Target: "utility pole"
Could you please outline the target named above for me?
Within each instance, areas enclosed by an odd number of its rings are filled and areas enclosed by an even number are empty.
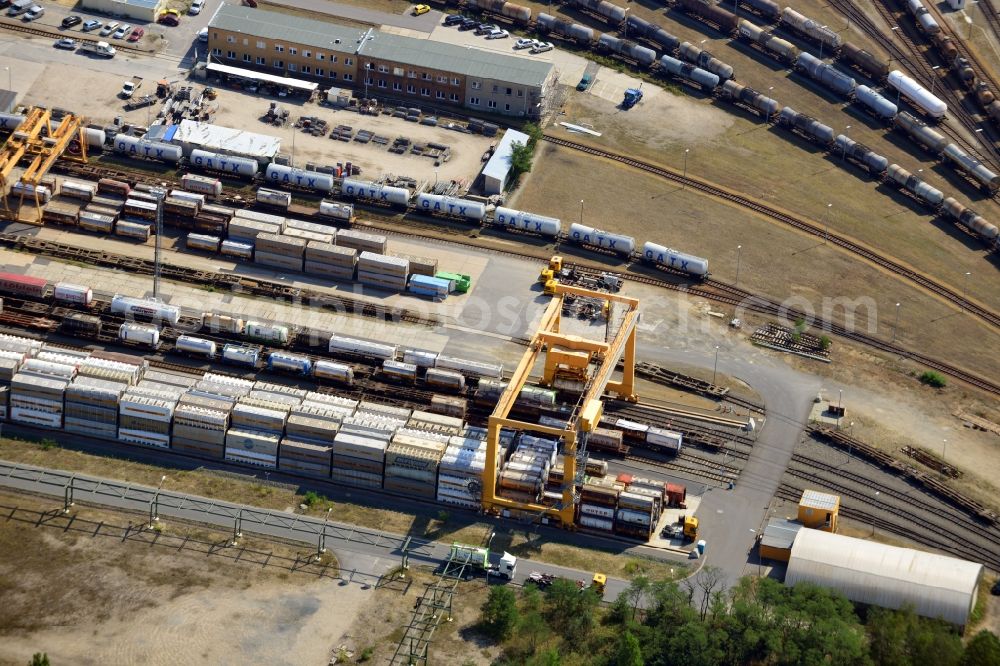
[[[160,299],[161,263],[163,224],[163,203],[166,193],[165,187],[155,189],[154,195],[157,201],[156,216],[155,220],[156,224],[155,237],[154,262],[154,276],[153,293],[154,299]]]

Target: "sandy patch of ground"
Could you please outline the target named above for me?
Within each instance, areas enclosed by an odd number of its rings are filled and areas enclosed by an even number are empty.
[[[179,538],[154,540],[152,534],[134,532],[126,539],[119,538],[129,518],[125,515],[83,507],[73,509],[78,519],[65,530],[66,518],[51,518],[48,525],[35,526],[39,510],[51,510],[55,503],[21,495],[0,494],[4,517],[0,524],[0,584],[5,602],[0,612],[0,660],[24,664],[35,651],[46,651],[53,663],[74,664],[326,664],[337,640],[373,595],[357,585],[340,585],[333,575],[318,578],[313,567],[289,568],[287,557],[296,555],[294,548],[244,541],[244,545],[258,553],[274,552],[266,567],[262,558],[249,555],[235,562],[229,554],[207,555],[198,544],[221,542],[226,535],[170,524],[164,532]],[[183,534],[191,538],[186,544],[179,537]]]

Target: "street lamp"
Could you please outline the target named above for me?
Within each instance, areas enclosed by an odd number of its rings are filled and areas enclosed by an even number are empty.
[[[846,159],[846,153],[847,143],[845,140],[842,155],[842,160]],[[851,127],[851,125],[847,125],[845,128],[845,137],[849,139],[849,131]]]
[[[824,244],[828,242],[829,232],[829,222],[830,212],[832,207],[832,203],[827,203],[827,209],[825,219],[825,227]]]
[[[895,318],[893,326],[892,338],[891,342],[895,343],[896,336],[899,317],[900,307],[901,304],[898,301],[896,304]]]
[[[963,300],[961,304],[960,303],[961,312],[964,312],[965,307],[965,303],[968,299],[968,287],[969,279],[971,276],[971,272],[965,272],[965,277],[963,289]]]
[[[11,70],[9,66],[5,66],[4,69],[7,73],[8,77],[8,90],[12,90],[12,74]]]
[[[937,72],[940,68],[939,64],[932,67],[932,83],[930,93],[933,94],[938,76],[937,77]]]
[[[820,42],[819,59],[822,60],[823,56],[823,48],[824,44],[823,40],[820,40]],[[828,28],[827,24],[820,27],[824,30]]]
[[[715,357],[713,375],[713,380],[712,384],[715,385],[716,383],[717,374],[718,358],[720,346],[719,348],[718,344],[715,348]]]
[[[741,254],[742,245],[738,245],[737,249],[738,251],[737,256],[736,271],[735,286],[739,287],[738,286],[740,270]]]
[[[155,523],[159,521],[158,510],[158,497],[167,476],[163,475],[150,503],[149,521],[148,528],[153,529]]]
[[[944,461],[946,457],[946,452],[947,444],[948,440],[947,439],[943,439],[942,462],[943,461]]]
[[[584,206],[584,201],[582,198],[580,201],[580,222],[581,226],[583,224]]]
[[[686,179],[687,161],[689,150],[690,149],[685,149],[684,154],[684,165],[683,174],[685,181]],[[683,182],[682,184],[682,188],[684,186]]]
[[[876,528],[876,518],[875,513],[873,510],[872,519],[872,536],[876,535],[875,534]],[[879,491],[875,491],[874,498],[877,509],[878,500],[880,493]]]

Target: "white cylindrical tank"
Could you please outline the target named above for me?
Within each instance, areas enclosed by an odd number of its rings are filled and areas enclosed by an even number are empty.
[[[899,70],[892,70],[887,77],[887,83],[924,111],[931,117],[938,119],[944,117],[947,112],[947,104],[935,96],[913,79],[909,77]]]
[[[258,362],[260,353],[256,348],[234,344],[226,344],[223,349],[222,357],[223,361],[243,365],[256,366]]]
[[[135,157],[141,157],[175,164],[179,162],[183,155],[182,147],[176,145],[152,141],[126,135],[120,134],[114,138],[114,148],[115,152]]]
[[[93,300],[93,292],[89,287],[62,282],[55,284],[53,298],[58,301],[90,306]]]
[[[217,346],[215,342],[194,336],[180,335],[175,342],[175,349],[182,352],[200,355],[210,357],[214,357],[217,351]]]
[[[330,339],[328,349],[329,353],[350,353],[384,359],[395,359],[397,348],[393,345],[385,344],[333,334]]]
[[[255,321],[246,321],[245,334],[248,338],[260,340],[265,342],[285,344],[289,341],[289,330],[287,326],[271,324]]]
[[[220,237],[201,234],[189,233],[186,238],[186,247],[189,249],[194,249],[212,252],[217,252],[221,241]]]
[[[324,200],[320,203],[319,212],[321,216],[333,219],[349,221],[354,218],[354,210],[353,205]]]
[[[180,313],[179,308],[151,299],[142,299],[118,295],[112,297],[111,310],[112,314],[123,314],[138,315],[161,320],[175,325],[179,321]]]
[[[333,175],[291,167],[274,163],[269,163],[265,171],[265,180],[269,183],[290,186],[327,193],[333,189],[334,183]]]
[[[878,118],[892,118],[896,116],[898,110],[896,105],[888,100],[876,91],[864,85],[860,85],[855,88],[856,99],[862,104],[870,109]]]
[[[107,135],[105,131],[101,129],[93,128],[88,127],[84,129],[84,136],[88,146],[92,148],[99,148],[103,147],[107,139]]]
[[[252,177],[257,173],[259,166],[256,160],[243,157],[238,157],[210,152],[198,149],[194,149],[191,154],[189,159],[192,166],[202,169],[246,177]]]
[[[569,239],[579,244],[588,245],[609,249],[623,256],[629,256],[635,249],[635,238],[611,233],[582,225],[574,222],[569,229]]]
[[[424,368],[432,368],[436,365],[438,354],[430,351],[407,349],[403,349],[403,361]]]
[[[345,178],[341,186],[342,192],[345,196],[373,200],[380,203],[401,206],[407,206],[412,195],[408,189],[370,182]]]
[[[646,261],[692,275],[699,276],[704,276],[708,274],[708,263],[706,259],[680,252],[652,242],[645,242],[643,249],[643,256]]]
[[[259,203],[286,209],[291,205],[291,193],[264,188],[259,188],[256,192],[256,201]]]
[[[317,360],[313,365],[313,376],[320,379],[329,379],[349,383],[353,383],[353,369],[348,365],[326,360]]]
[[[416,199],[415,206],[418,211],[434,214],[445,215],[479,221],[485,217],[486,205],[474,201],[427,193],[419,193]]]
[[[557,237],[561,232],[561,223],[559,219],[503,207],[497,207],[494,213],[494,220],[497,224],[509,229],[516,229],[549,237]]]
[[[120,325],[118,338],[122,341],[137,344],[143,344],[152,347],[156,347],[159,343],[160,332],[157,327],[148,325],[129,323]]]

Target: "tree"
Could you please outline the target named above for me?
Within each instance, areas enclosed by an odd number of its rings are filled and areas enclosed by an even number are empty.
[[[685,583],[692,601],[699,613],[700,619],[704,621],[715,594],[721,590],[725,579],[725,573],[719,568],[706,565],[692,578],[685,579]]]
[[[523,128],[523,132],[529,136],[528,147],[534,149],[537,144],[543,137],[543,131],[537,123],[526,123]]]
[[[549,588],[546,594],[545,615],[550,627],[557,633],[563,636],[568,643],[572,644],[584,638],[595,624],[595,612],[601,600],[593,589],[580,590],[574,581],[558,578]]]
[[[32,658],[29,662],[28,666],[50,666],[50,661],[46,653],[35,653]]]
[[[552,648],[534,656],[526,662],[526,666],[561,666],[561,659],[558,651],[556,648]]]
[[[966,646],[964,653],[960,662],[960,666],[993,666],[1000,663],[1000,639],[994,634],[987,630],[982,630],[971,639]]]
[[[644,662],[639,642],[635,635],[627,629],[620,633],[611,661],[612,666],[644,666]]]
[[[918,617],[910,607],[897,611],[878,608],[870,611],[866,628],[869,637],[871,658],[879,665],[900,666],[931,664],[938,666],[957,666],[962,658],[962,646],[960,638],[951,626],[941,621]]]
[[[516,598],[513,591],[504,586],[495,586],[491,589],[487,600],[482,607],[481,625],[485,633],[498,641],[503,641],[509,638],[518,620],[518,612]]]
[[[512,181],[516,181],[522,174],[530,172],[532,167],[533,151],[532,147],[521,142],[514,141],[511,145],[511,177]]]

